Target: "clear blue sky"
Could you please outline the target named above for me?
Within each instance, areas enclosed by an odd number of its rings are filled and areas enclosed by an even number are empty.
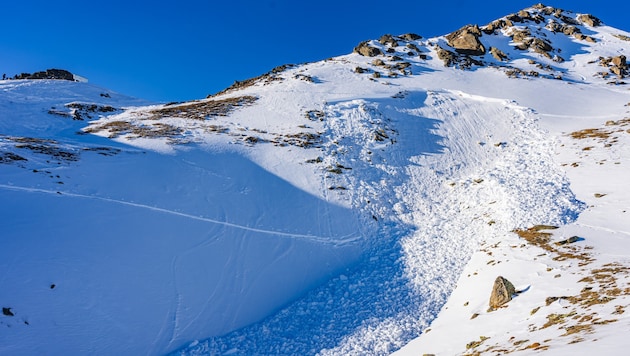
[[[176,101],[202,98],[240,80],[259,75],[280,64],[309,62],[349,53],[359,41],[381,37],[384,33],[398,34],[413,32],[428,37],[443,35],[469,23],[487,24],[491,20],[533,5],[536,1],[403,1],[370,0],[358,1],[326,0],[311,1],[266,0],[254,1],[236,0],[226,1],[194,0],[160,1],[114,0],[17,0],[4,2],[0,19],[0,72],[10,76],[22,72],[33,72],[50,68],[61,68],[86,77],[94,84],[125,94],[156,101]],[[608,25],[630,31],[630,3],[620,2],[605,4],[593,1],[563,1],[544,4],[578,12],[591,13],[599,17]]]

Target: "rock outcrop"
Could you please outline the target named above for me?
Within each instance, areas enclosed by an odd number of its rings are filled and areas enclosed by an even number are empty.
[[[413,41],[418,40],[422,38],[421,36],[414,33],[409,33],[399,36],[399,37],[407,41]]]
[[[396,47],[399,45],[395,38],[391,35],[389,34],[385,34],[379,39],[379,43],[383,44],[384,45],[388,45],[392,47]]]
[[[489,302],[489,305],[492,310],[499,308],[507,303],[512,300],[512,296],[517,293],[512,283],[503,277],[499,275],[495,280]]]
[[[504,52],[499,49],[495,47],[490,47],[490,49],[489,51],[492,56],[499,61],[503,61],[508,59],[508,57]]]
[[[366,41],[365,41],[360,43],[354,48],[353,52],[357,53],[363,56],[372,57],[383,54],[381,50],[375,47],[369,46],[368,42]]]
[[[578,21],[589,26],[594,27],[600,26],[602,24],[601,20],[594,16],[589,14],[582,14],[577,17]]]
[[[458,53],[469,55],[478,56],[484,55],[486,53],[486,49],[479,39],[483,34],[477,25],[468,25],[446,36],[449,46],[453,47]]]
[[[14,79],[53,79],[62,80],[75,81],[74,75],[70,72],[66,70],[58,69],[48,69],[45,71],[36,72],[32,74],[28,73],[23,73],[15,76]]]
[[[606,58],[600,57],[600,65],[609,68],[610,72],[616,75],[620,78],[624,78],[628,73],[629,68],[626,56],[620,55],[621,56],[610,57]]]

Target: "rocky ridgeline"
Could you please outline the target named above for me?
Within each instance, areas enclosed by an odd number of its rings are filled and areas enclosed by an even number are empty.
[[[447,47],[440,44],[435,45],[438,56],[448,66],[454,66],[464,69],[469,68],[473,65],[483,66],[496,64],[484,61],[484,57],[488,52],[496,61],[506,63],[510,60],[509,56],[498,48],[484,46],[483,36],[508,36],[514,49],[521,51],[527,51],[536,53],[559,64],[566,60],[561,56],[561,49],[555,48],[549,38],[549,34],[563,34],[581,41],[596,43],[595,39],[582,33],[583,26],[595,27],[601,25],[601,21],[592,15],[584,14],[572,17],[573,13],[541,4],[529,8],[496,20],[482,27],[475,25],[468,25],[450,34],[445,36]],[[506,68],[506,74],[513,77],[526,76],[543,76],[560,79],[557,75],[543,75],[537,71],[527,71],[505,64],[498,66]],[[550,70],[552,68],[539,65],[538,68]],[[622,71],[618,71],[621,77],[625,75]]]
[[[373,60],[371,64],[379,69],[372,69],[360,67],[355,68],[355,72],[360,73],[371,73],[374,78],[379,78],[384,75],[390,77],[396,77],[399,75],[411,75],[411,63],[405,59],[417,58],[423,60],[427,59],[427,51],[420,48],[417,41],[422,37],[413,33],[409,33],[398,36],[394,36],[390,34],[385,34],[377,41],[364,41],[355,47],[353,52],[368,57],[380,57]]]
[[[11,79],[17,80],[24,79],[50,79],[61,80],[76,81],[75,76],[70,72],[66,70],[60,69],[48,69],[45,71],[41,71],[33,73],[23,73],[16,75]]]
[[[426,45],[433,48],[438,58],[443,61],[445,66],[468,70],[474,66],[490,66],[500,68],[510,77],[543,77],[553,79],[562,79],[561,71],[554,71],[553,64],[565,62],[561,48],[556,48],[550,39],[553,35],[562,34],[574,40],[595,43],[596,39],[584,33],[588,33],[588,27],[596,27],[602,25],[602,21],[593,15],[585,14],[578,14],[541,4],[532,7],[493,21],[485,26],[467,25],[441,38],[419,43],[420,36],[412,34],[397,36],[385,35],[377,41],[364,41],[354,48],[354,52],[366,57],[387,57],[375,59],[372,64],[383,66],[386,60],[393,61],[402,61],[406,54],[413,56],[418,55],[423,59],[427,59],[427,53],[422,53],[417,46]],[[508,36],[511,47],[519,52],[531,52],[540,55],[540,60],[548,63],[544,64],[530,58],[528,63],[536,68],[522,69],[514,66],[509,54],[498,48],[487,45],[491,42],[485,39],[491,36]],[[599,64],[609,70],[595,74],[603,78],[615,76],[620,80],[628,75],[628,67],[625,56],[599,58]],[[401,68],[400,64],[384,68],[404,72],[407,67]],[[363,73],[370,71],[364,68],[357,68],[356,72]],[[400,53],[401,42],[405,45],[406,53]],[[619,39],[626,40],[624,35],[616,35]],[[381,73],[373,73],[377,76]]]

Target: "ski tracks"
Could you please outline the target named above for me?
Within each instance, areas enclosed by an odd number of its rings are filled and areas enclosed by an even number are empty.
[[[350,234],[338,237],[330,236],[318,236],[314,235],[289,233],[278,231],[255,228],[218,220],[167,209],[148,205],[115,199],[75,193],[49,190],[44,189],[3,184],[0,184],[0,189],[57,195],[79,198],[98,200],[105,202],[119,204],[153,211],[206,222],[223,226],[233,228],[284,238],[290,238],[301,239],[323,244],[327,244],[337,246],[343,246],[361,240],[362,236],[355,234]]]

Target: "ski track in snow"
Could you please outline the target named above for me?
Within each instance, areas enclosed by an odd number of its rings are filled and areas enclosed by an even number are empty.
[[[254,232],[276,236],[284,238],[294,238],[303,239],[318,243],[339,246],[350,244],[362,239],[361,235],[349,235],[338,237],[329,237],[299,234],[287,233],[277,231],[254,228],[198,216],[152,206],[109,198],[87,195],[58,191],[10,185],[0,184],[0,188],[11,190],[15,190],[36,193],[40,193],[64,196],[97,200],[151,210],[154,211],[183,217],[225,226],[239,229]]]

